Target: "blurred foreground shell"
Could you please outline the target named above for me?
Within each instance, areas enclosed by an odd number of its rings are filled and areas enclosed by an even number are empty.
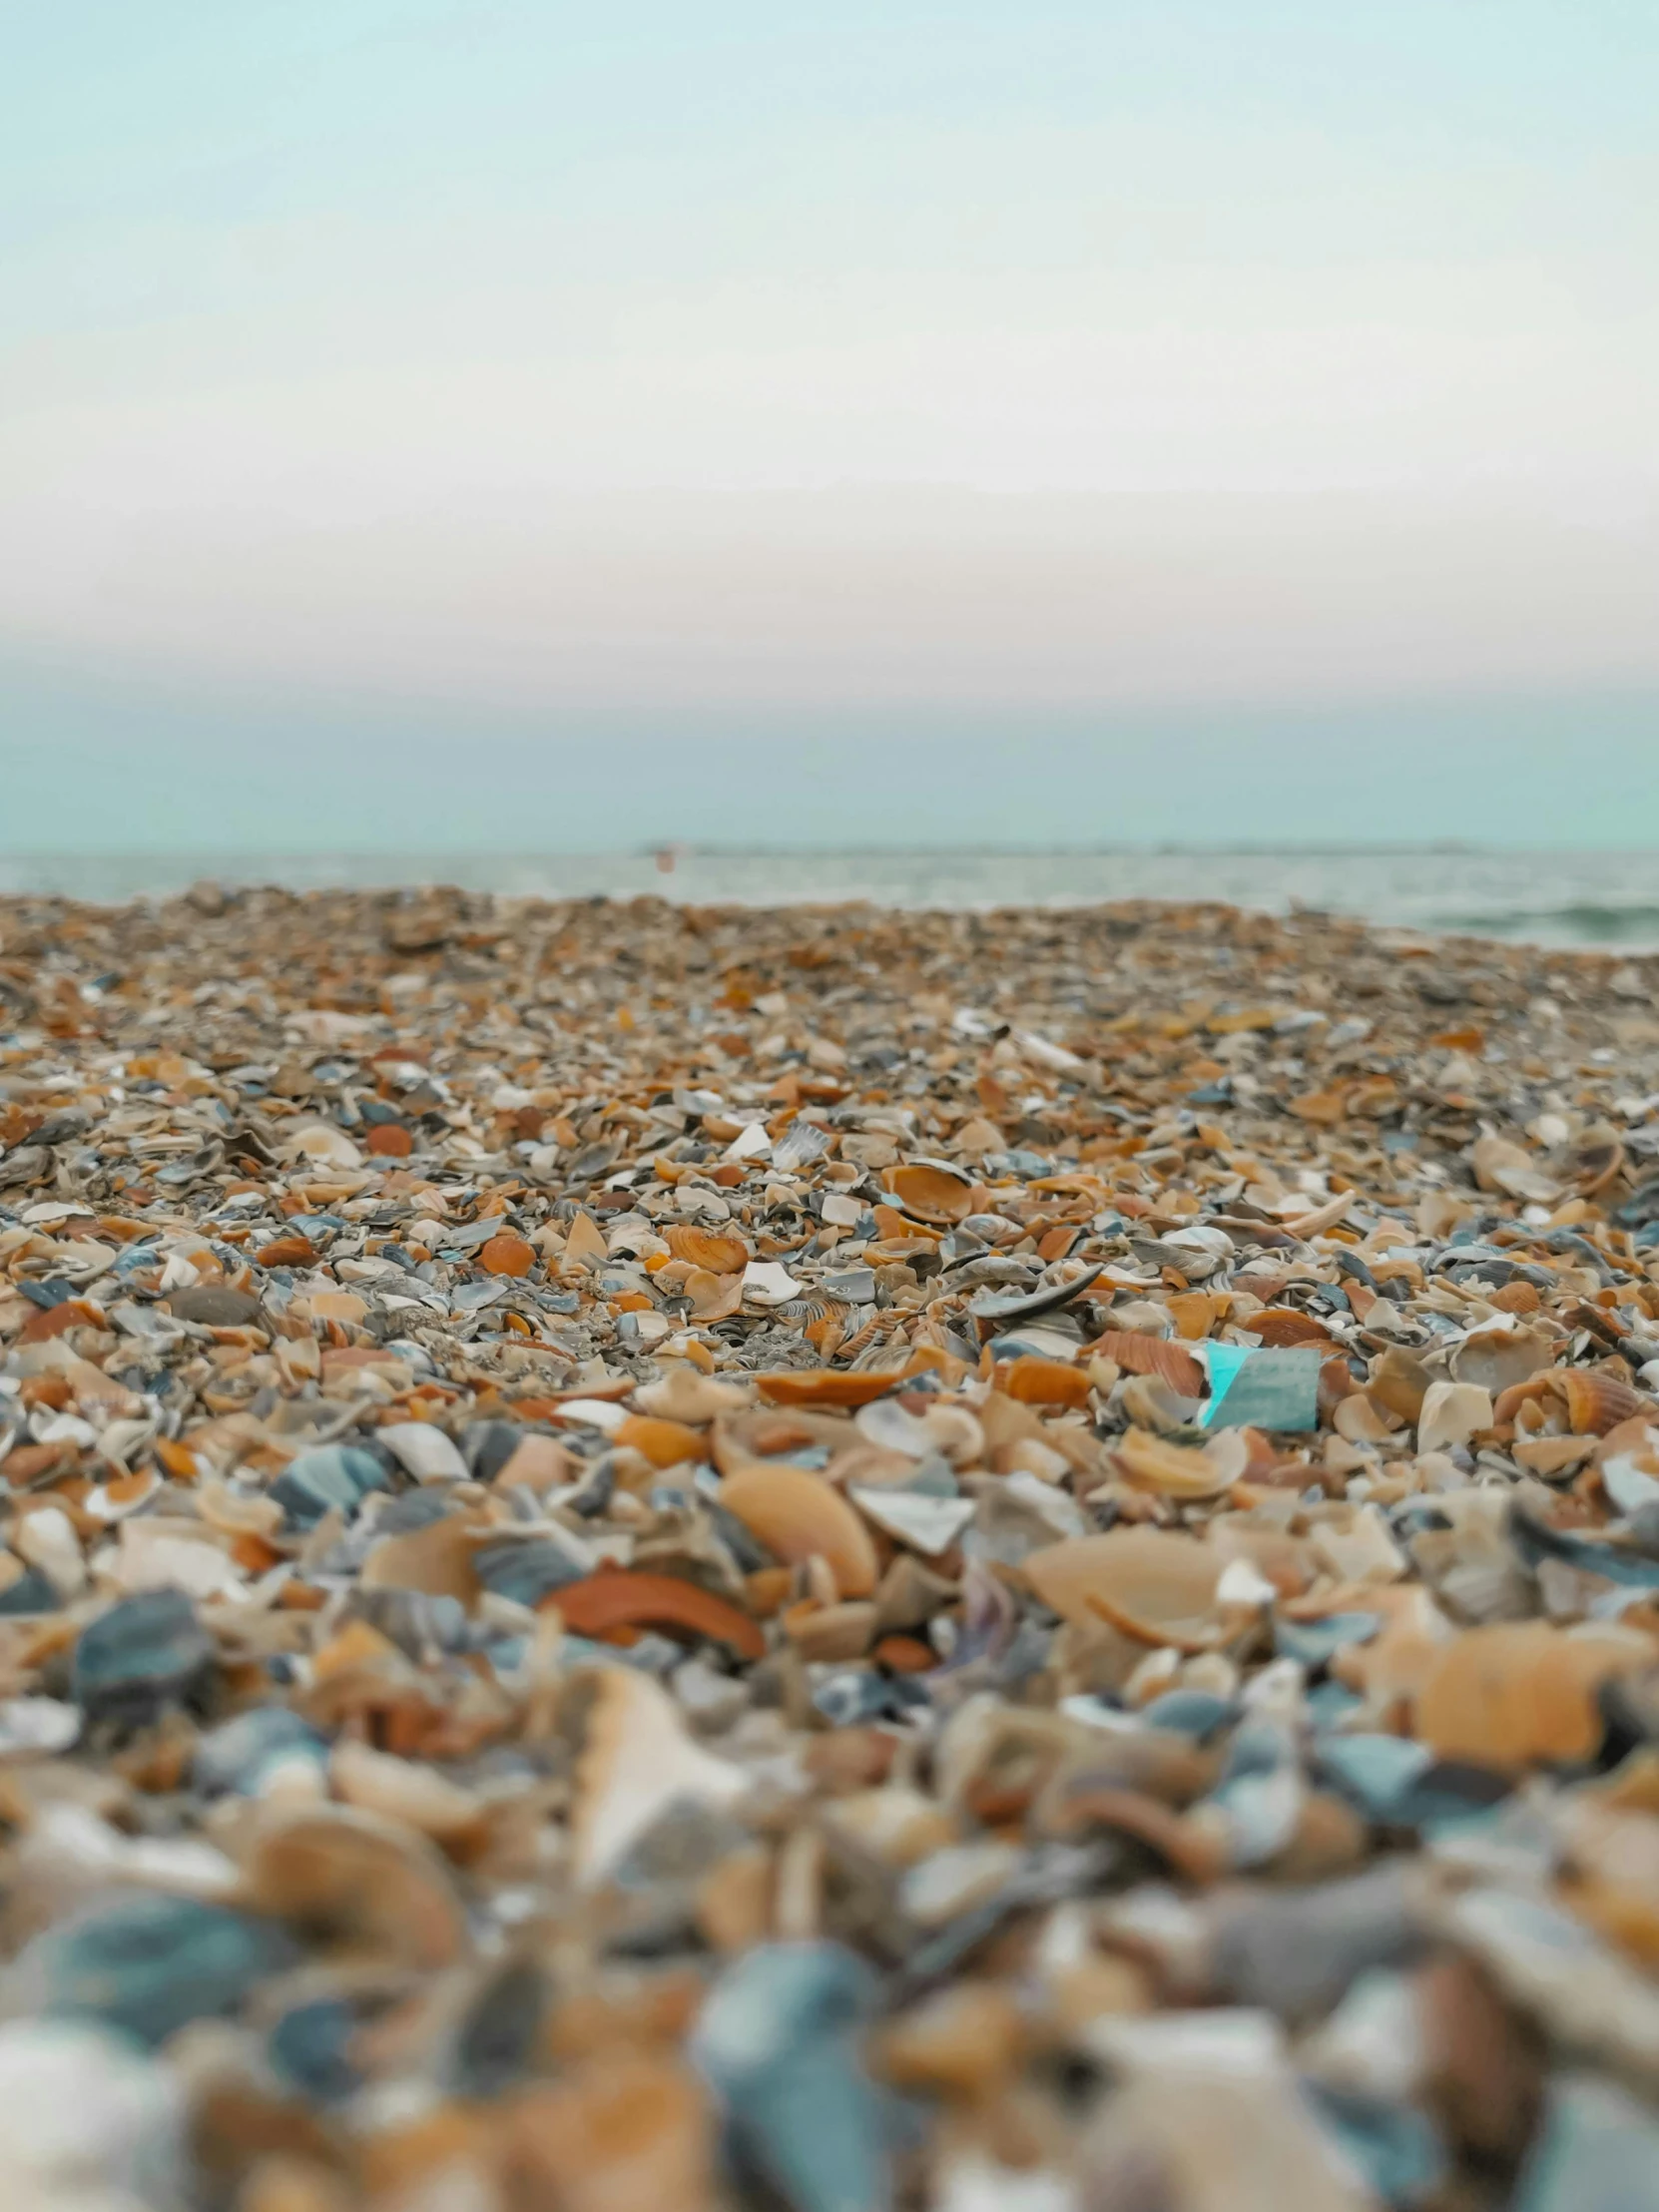
[[[1034,1553],[1024,1561],[1024,1574],[1040,1599],[1067,1620],[1082,1625],[1102,1619],[1141,1642],[1197,1652],[1224,1642],[1232,1628],[1216,1609],[1217,1589],[1225,1562],[1215,1550],[1187,1535],[1147,1528],[1128,1528],[1074,1539]]]

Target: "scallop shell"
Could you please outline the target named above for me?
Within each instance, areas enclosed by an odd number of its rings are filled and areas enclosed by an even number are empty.
[[[1196,1357],[1177,1342],[1138,1333],[1107,1330],[1090,1349],[1114,1362],[1127,1373],[1159,1378],[1181,1396],[1200,1399],[1205,1391],[1205,1372]]]
[[[630,1668],[594,1669],[595,1698],[588,1716],[586,1739],[576,1770],[576,1791],[571,1823],[576,1876],[585,1888],[603,1881],[633,1846],[677,1800],[718,1807],[733,1803],[749,1786],[743,1770],[703,1750],[686,1734],[673,1701],[652,1679]]]
[[[887,1185],[905,1213],[922,1222],[952,1224],[965,1218],[973,1209],[973,1184],[969,1179],[945,1163],[915,1161],[889,1171]]]
[[[672,1254],[692,1266],[716,1276],[741,1275],[750,1258],[749,1250],[742,1237],[718,1234],[693,1227],[677,1225],[666,1230],[666,1241]]]
[[[1024,1561],[1024,1574],[1040,1599],[1074,1625],[1090,1625],[1102,1618],[1140,1642],[1190,1651],[1206,1650],[1226,1640],[1234,1624],[1217,1615],[1217,1588],[1225,1562],[1216,1551],[1191,1536],[1145,1527],[1130,1527],[1072,1540],[1035,1552]]]
[[[726,1477],[718,1500],[779,1558],[792,1566],[818,1554],[828,1560],[841,1597],[866,1597],[873,1591],[879,1574],[875,1546],[863,1522],[840,1494],[818,1475],[792,1465],[756,1461]]]
[[[1652,1409],[1653,1401],[1622,1382],[1598,1370],[1569,1369],[1555,1373],[1553,1385],[1565,1401],[1569,1426],[1573,1434],[1605,1434],[1625,1420]]]

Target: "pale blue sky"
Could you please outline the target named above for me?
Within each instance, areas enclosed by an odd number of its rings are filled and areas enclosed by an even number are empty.
[[[821,748],[915,749],[903,777],[927,787],[941,746],[993,792],[1028,742],[1047,766],[1017,807],[1019,836],[1075,838],[1066,775],[1123,816],[1100,835],[1173,834],[1147,746],[1191,785],[1198,835],[1270,833],[1277,712],[1298,761],[1297,834],[1402,833],[1380,817],[1379,746],[1433,762],[1421,834],[1480,834],[1496,759],[1516,778],[1493,835],[1659,841],[1659,13],[1650,0],[955,0],[955,4],[440,4],[440,0],[0,0],[0,848],[62,844],[53,765],[85,794],[84,841],[293,843],[296,814],[319,842],[488,840],[488,824],[397,763],[495,751],[548,844],[626,843],[679,830],[725,767],[737,836],[760,836],[774,814],[826,820]],[[323,787],[314,810],[282,801],[266,760],[280,739]],[[1547,731],[1574,731],[1616,768],[1616,797],[1572,773]],[[1008,803],[960,794],[938,834],[996,836]],[[632,763],[629,822],[602,792],[613,755]]]

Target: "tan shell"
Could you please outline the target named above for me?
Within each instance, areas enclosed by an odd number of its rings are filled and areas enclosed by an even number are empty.
[[[1220,1495],[1241,1478],[1248,1456],[1248,1447],[1240,1430],[1225,1431],[1202,1450],[1177,1445],[1144,1429],[1132,1428],[1112,1448],[1111,1456],[1116,1469],[1133,1484],[1177,1499],[1198,1500]]]
[[[690,1226],[677,1226],[667,1229],[666,1241],[672,1254],[695,1268],[717,1276],[741,1275],[750,1257],[749,1249],[742,1237],[714,1233]]]
[[[593,2055],[557,2080],[524,2087],[503,2107],[496,2132],[515,2205],[557,2205],[561,2212],[642,2212],[642,2208],[673,2208],[673,2212],[709,2212],[715,2201],[715,2130],[708,2094],[691,2069],[672,2054],[619,2049]]]
[[[939,1164],[913,1162],[891,1170],[886,1182],[902,1211],[923,1222],[953,1224],[973,1212],[973,1184],[966,1178]]]
[[[351,1953],[391,1959],[426,1971],[453,1964],[467,1948],[464,1919],[443,1862],[431,1846],[407,1828],[365,1812],[332,1808],[305,1812],[263,1827],[254,1838],[245,1866],[251,1901],[257,1909],[296,1924],[311,1936]]]
[[[694,1268],[682,1285],[683,1294],[690,1300],[692,1318],[702,1324],[731,1317],[741,1309],[743,1297],[743,1277],[741,1273],[718,1275],[703,1268]]]
[[[1424,1680],[1416,1702],[1416,1734],[1441,1757],[1510,1770],[1538,1763],[1575,1763],[1591,1758],[1602,1740],[1603,1726],[1595,1695],[1604,1679],[1651,1664],[1651,1645],[1638,1633],[1608,1627],[1568,1633],[1542,1621],[1494,1623],[1469,1629],[1443,1648]]]
[[[1145,1527],[1130,1527],[1070,1540],[1036,1552],[1024,1561],[1025,1576],[1041,1600],[1068,1621],[1081,1626],[1102,1619],[1141,1642],[1199,1652],[1225,1640],[1233,1625],[1216,1614],[1214,1596],[1225,1563],[1216,1551],[1191,1536]]]
[[[862,1598],[873,1593],[879,1572],[875,1546],[863,1521],[832,1486],[811,1471],[789,1465],[754,1462],[725,1478],[718,1501],[780,1558],[793,1566],[817,1554],[828,1560],[841,1598]]]
[[[594,1669],[585,1744],[577,1764],[575,1801],[571,1823],[576,1875],[586,1887],[602,1881],[671,1804],[681,1800],[716,1806],[731,1803],[749,1787],[743,1770],[703,1750],[685,1731],[674,1702],[655,1681],[629,1668]]]

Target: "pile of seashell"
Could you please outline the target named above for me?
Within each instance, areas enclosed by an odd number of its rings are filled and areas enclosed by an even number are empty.
[[[1659,965],[1178,905],[964,915],[217,889],[157,908],[0,901],[0,2179],[25,2212],[1640,2212],[1659,2198]]]

